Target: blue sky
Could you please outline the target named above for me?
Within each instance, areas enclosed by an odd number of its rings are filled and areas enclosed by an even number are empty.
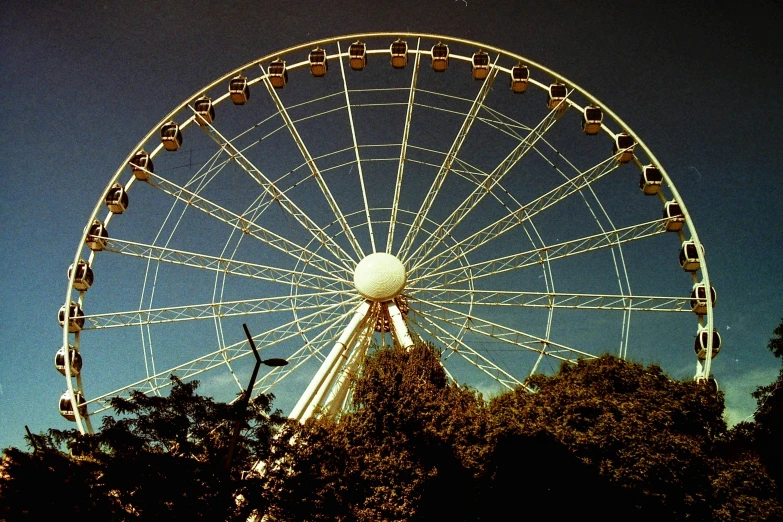
[[[775,92],[782,79],[781,48],[773,33],[773,21],[780,18],[780,4],[765,1],[745,11],[740,5],[722,9],[707,1],[653,5],[641,2],[522,2],[461,0],[457,1],[369,3],[365,2],[281,3],[266,9],[253,2],[192,6],[190,2],[145,3],[105,2],[97,4],[7,2],[0,28],[0,106],[4,109],[0,125],[0,214],[6,225],[0,233],[3,281],[1,297],[7,311],[0,323],[4,345],[0,352],[0,446],[21,445],[26,424],[36,433],[50,427],[68,427],[55,408],[65,384],[51,363],[62,337],[55,318],[65,293],[65,273],[91,211],[112,174],[137,142],[168,112],[201,87],[237,67],[267,53],[303,42],[335,35],[371,31],[417,31],[469,38],[521,54],[577,82],[613,110],[642,138],[667,169],[685,200],[707,253],[712,283],[720,293],[715,317],[725,345],[712,370],[727,395],[727,411],[734,422],[752,413],[751,390],[775,378],[780,367],[765,346],[783,314],[781,245],[783,241],[779,152],[781,101]],[[663,349],[652,358],[670,372],[672,357]]]

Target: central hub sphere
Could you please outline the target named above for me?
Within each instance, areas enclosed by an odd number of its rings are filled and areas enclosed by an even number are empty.
[[[406,274],[404,266],[401,261],[391,254],[383,253],[375,253],[367,256],[359,262],[355,269],[354,276],[354,284],[359,293],[367,299],[378,302],[388,301],[399,295],[405,287],[406,281]]]

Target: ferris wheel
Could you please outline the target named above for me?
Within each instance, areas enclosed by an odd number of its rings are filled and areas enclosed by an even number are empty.
[[[197,91],[152,128],[122,162],[91,212],[68,273],[66,301],[58,313],[64,340],[54,360],[68,387],[60,400],[60,412],[83,432],[92,430],[90,417],[110,409],[110,399],[138,390],[151,394],[164,393],[173,376],[200,379],[203,391],[227,401],[243,390],[253,354],[241,326],[246,323],[261,354],[290,361],[257,378],[255,391],[274,392],[291,417],[302,421],[315,414],[339,415],[351,401],[351,378],[372,346],[429,342],[439,347],[448,377],[490,395],[527,384],[527,377],[605,353],[678,367],[695,364],[695,379],[713,387],[709,365],[721,346],[712,321],[716,294],[709,282],[704,250],[684,202],[667,173],[643,141],[608,108],[570,80],[520,55],[473,41],[431,34],[366,33],[319,40],[268,54],[229,73]]]

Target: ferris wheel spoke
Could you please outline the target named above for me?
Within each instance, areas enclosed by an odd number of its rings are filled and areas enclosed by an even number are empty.
[[[367,196],[367,192],[357,138],[352,110],[343,60],[339,58],[338,62],[340,66],[345,96],[346,106],[351,133],[357,168],[362,195],[369,236],[373,253],[377,252]],[[338,54],[342,54],[340,47],[340,42],[337,41]]]
[[[171,386],[170,375],[175,375],[183,381],[253,354],[248,347],[247,341],[243,340],[210,352],[200,357],[154,374],[121,388],[86,401],[85,405],[95,404],[100,406],[90,414],[96,414],[111,408],[111,398],[122,396],[130,396],[131,392],[138,390],[149,395]],[[258,350],[267,349],[284,341],[296,337],[313,330],[317,330],[345,314],[345,309],[341,313],[340,308],[351,307],[359,300],[354,300],[327,306],[310,314],[278,326],[254,337]]]
[[[329,275],[343,273],[350,279],[350,272],[343,266],[321,256],[242,216],[230,211],[203,197],[177,185],[171,181],[151,173],[149,183],[170,196],[213,217],[226,224],[288,255],[305,264],[310,265]]]
[[[442,305],[479,306],[499,306],[541,308],[556,308],[596,310],[605,310],[657,312],[683,312],[692,313],[689,297],[621,295],[569,293],[511,291],[472,290],[425,288],[412,288],[408,295],[415,297],[422,296],[432,303]]]
[[[271,199],[268,203],[275,201],[322,245],[342,264],[350,271],[350,267],[345,263],[351,257],[296,204],[268,178],[240,151],[213,126],[209,124],[202,127],[208,135],[240,165],[264,190]]]
[[[84,315],[85,325],[81,330],[94,330],[110,328],[167,323],[192,320],[211,319],[239,316],[299,311],[317,309],[338,302],[347,295],[353,294],[347,291],[327,291],[315,293],[282,296],[236,301],[217,302],[183,306],[88,315]]]
[[[411,277],[410,284],[413,289],[418,282],[428,281],[427,288],[439,288],[497,275],[502,273],[564,258],[578,255],[666,233],[665,218],[606,232],[523,252],[486,260],[468,265],[440,271],[434,271],[418,277]],[[466,275],[466,270],[470,270],[470,275]]]
[[[112,238],[107,241],[104,251],[113,253],[196,268],[283,284],[295,284],[303,288],[328,292],[335,291],[340,292],[352,288],[350,281],[325,275],[313,274],[299,271],[195,253],[177,250],[169,248],[133,242]]]
[[[541,353],[542,349],[547,348],[547,355],[563,361],[572,361],[578,357],[595,358],[593,354],[564,345],[553,342],[534,335],[486,320],[472,314],[468,314],[440,304],[418,297],[410,296],[408,305],[417,313],[472,332],[502,342],[507,343],[532,352]]]
[[[409,136],[418,76],[420,64],[420,55],[419,51],[421,39],[417,39],[417,46],[411,82],[404,126],[394,194],[386,248],[386,253],[392,253],[393,249],[394,236],[398,210],[404,170],[406,160]]]
[[[458,155],[473,124],[490,91],[498,70],[494,65],[499,57],[498,54],[488,75],[476,96],[441,166],[416,216],[414,221],[405,237],[397,255],[401,259],[406,259],[423,224],[427,218],[428,214],[451,168],[452,163]]]
[[[421,321],[417,321],[415,318],[409,317],[409,320],[433,338],[446,339],[450,339],[450,351],[458,355],[506,388],[511,390],[519,386],[525,386],[524,383],[497,365],[479,352],[475,350],[461,339],[446,328],[440,325],[428,315],[420,315]]]
[[[526,222],[530,222],[534,216],[553,206],[568,197],[579,192],[594,182],[615,170],[619,165],[612,156],[572,178],[538,198],[510,213],[464,239],[460,240],[428,259],[414,266],[411,272],[415,273],[419,270],[432,270],[433,266],[441,268],[453,262],[455,249],[460,248],[464,253],[469,253],[512,230]]]
[[[564,99],[559,106],[549,112],[539,123],[504,159],[487,177],[481,186],[477,187],[425,240],[411,255],[406,257],[406,261],[416,267],[422,263],[437,245],[441,244],[445,238],[450,237],[455,228],[512,169],[554,125],[563,113],[560,108],[565,101]]]
[[[287,110],[274,88],[271,84],[261,64],[259,66],[265,75],[264,84],[282,117],[303,157],[326,200],[332,212],[340,225],[356,256],[355,262],[364,257],[363,251],[337,202],[331,192],[307,147],[297,129]]]
[[[480,186],[489,175],[477,167],[459,158],[455,158],[455,164],[458,163],[464,167],[459,169],[452,165],[451,172],[476,186]],[[523,206],[514,195],[505,188],[502,183],[498,182],[489,192],[499,205],[506,209],[509,213],[514,212],[504,200],[505,198],[514,203],[518,209]],[[522,226],[532,244],[534,241],[528,230],[526,225],[531,226],[538,237],[538,233],[531,220],[526,223]],[[438,168],[437,166],[426,162],[413,160],[409,160],[429,166]],[[539,235],[539,243],[544,244]],[[498,189],[502,194],[497,194]]]

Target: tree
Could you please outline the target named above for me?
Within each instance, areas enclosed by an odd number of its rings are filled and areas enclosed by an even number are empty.
[[[604,520],[776,520],[781,514],[775,487],[754,453],[733,451],[723,418],[723,395],[696,383],[670,380],[658,366],[645,367],[609,356],[562,366],[557,375],[533,377],[527,384],[539,390],[532,394],[520,388],[494,398],[487,404],[477,392],[448,383],[439,361],[439,352],[431,346],[418,345],[409,351],[398,348],[376,349],[355,381],[353,411],[336,422],[324,418],[288,426],[286,435],[278,439],[265,476],[269,520],[494,520],[512,517],[582,517],[589,512]]]
[[[768,385],[759,387],[752,395],[757,401],[758,408],[754,415],[754,423],[749,426],[743,426],[747,423],[742,423],[737,427],[738,433],[742,433],[747,444],[751,446],[759,455],[768,473],[778,486],[778,501],[783,504],[783,450],[780,445],[783,440],[783,365],[777,379]],[[783,318],[780,323],[773,331],[774,336],[769,340],[768,349],[778,358],[783,357]]]
[[[270,520],[354,520],[358,521],[451,519],[456,520],[476,520],[478,498],[456,494],[475,490],[477,465],[486,449],[485,424],[480,418],[486,411],[483,401],[474,391],[448,384],[444,371],[439,362],[439,352],[431,346],[421,344],[408,351],[398,348],[377,349],[366,359],[362,375],[356,379],[353,397],[354,411],[342,416],[337,423],[330,419],[309,420],[304,426],[292,425],[278,440],[266,473]]]
[[[67,517],[109,520],[245,520],[254,509],[261,508],[261,483],[258,477],[242,481],[242,470],[249,470],[257,460],[266,456],[277,417],[270,418],[271,396],[260,395],[246,414],[246,425],[234,456],[235,467],[225,472],[224,466],[234,419],[239,413],[233,405],[218,402],[196,394],[197,380],[185,384],[172,376],[173,384],[169,396],[149,396],[135,391],[129,399],[115,398],[111,404],[120,417],[105,417],[100,431],[93,435],[82,435],[75,430],[50,430],[48,435],[34,436],[36,449],[32,455],[13,448],[4,451],[3,474],[0,485],[0,519],[23,520],[42,520],[52,513]],[[52,488],[40,489],[44,484],[58,485]]]
[[[556,376],[534,376],[528,384],[538,388],[538,393],[532,394],[519,390],[496,398],[491,406],[497,435],[542,434],[565,446],[573,455],[611,483],[641,494],[641,512],[666,512],[669,520],[695,517],[707,520],[710,506],[709,454],[715,439],[725,431],[722,398],[709,393],[692,381],[687,383],[670,380],[658,366],[645,367],[604,355],[595,361],[580,360],[576,365],[563,365]]]

